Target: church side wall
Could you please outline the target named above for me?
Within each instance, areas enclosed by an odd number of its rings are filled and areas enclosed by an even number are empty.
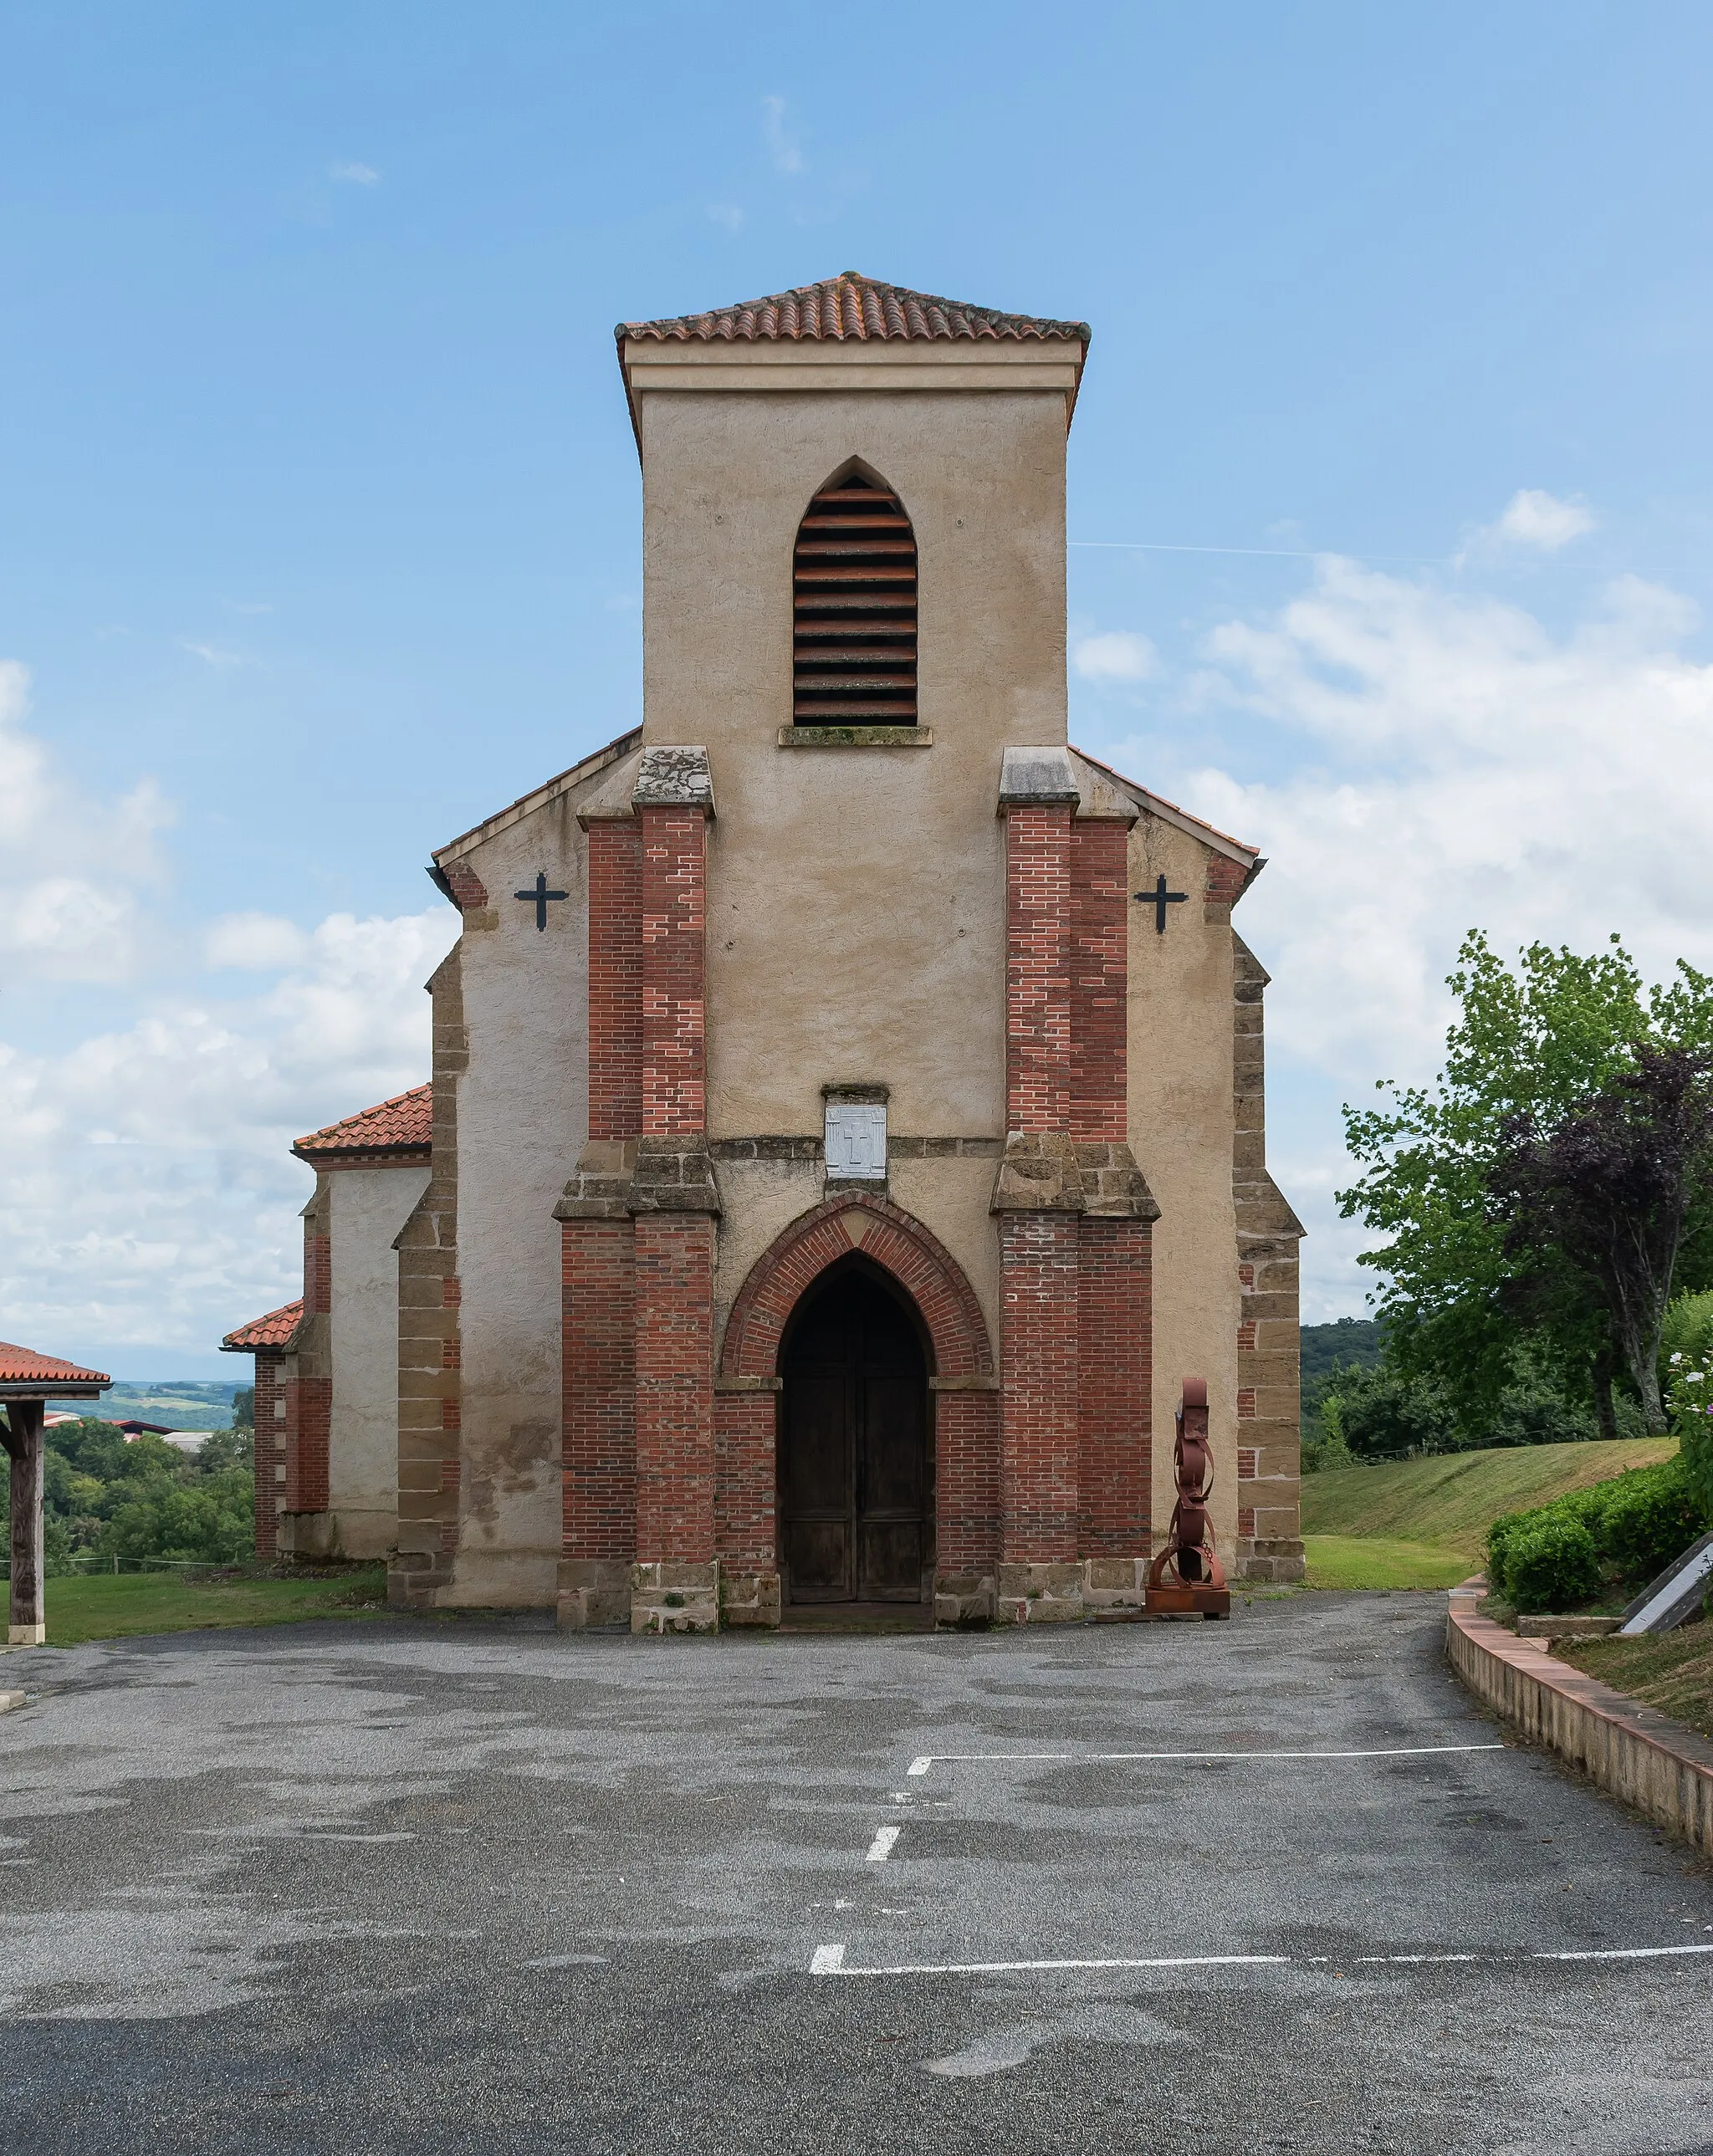
[[[337,1289],[328,1321],[333,1380],[329,1433],[329,1502],[337,1548],[346,1558],[376,1559],[384,1557],[397,1537],[398,1445],[399,1260],[395,1240],[429,1184],[430,1171],[426,1167],[342,1168],[327,1177],[332,1258]]]
[[[1206,1379],[1216,1477],[1211,1511],[1220,1552],[1233,1556],[1237,1533],[1237,1449],[1240,1440],[1236,1361],[1240,1310],[1236,1219],[1232,1183],[1233,958],[1229,898],[1208,900],[1210,865],[1229,865],[1192,836],[1145,814],[1129,835],[1130,890],[1152,889],[1160,873],[1187,901],[1170,907],[1165,934],[1156,933],[1155,910],[1132,903],[1129,926],[1129,1095],[1130,1145],[1161,1210],[1153,1230],[1154,1329],[1154,1525],[1157,1547],[1169,1524],[1175,1492],[1171,1457],[1183,1378]]]
[[[1233,1182],[1242,1311],[1238,1337],[1237,1376],[1241,1435],[1238,1454],[1238,1556],[1247,1577],[1294,1581],[1304,1576],[1300,1512],[1299,1224],[1266,1168],[1263,995],[1268,976],[1239,937],[1235,938]]]
[[[561,1233],[553,1211],[587,1137],[587,846],[573,797],[563,795],[471,850],[466,859],[486,889],[488,906],[466,912],[461,964],[470,1064],[459,1089],[458,1264],[462,1354],[461,1471],[458,1548],[453,1578],[436,1596],[449,1605],[553,1606],[562,1541]],[[538,930],[536,908],[512,896],[534,886],[538,873],[566,897],[547,902],[545,929]]]

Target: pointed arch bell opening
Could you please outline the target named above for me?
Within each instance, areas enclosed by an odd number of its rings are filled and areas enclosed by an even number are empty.
[[[912,726],[918,723],[918,557],[913,530],[900,499],[884,480],[854,459],[822,487],[810,503],[798,531],[794,556],[794,723],[797,728],[846,725]]]

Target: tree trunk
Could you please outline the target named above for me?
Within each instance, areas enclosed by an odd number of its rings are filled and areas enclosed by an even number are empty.
[[[13,1400],[8,1403],[11,1513],[9,1645],[41,1645],[44,1640],[44,1402]]]
[[[1613,1385],[1618,1369],[1618,1361],[1608,1342],[1596,1355],[1592,1373],[1593,1404],[1601,1439],[1615,1441],[1618,1435],[1613,1393]]]

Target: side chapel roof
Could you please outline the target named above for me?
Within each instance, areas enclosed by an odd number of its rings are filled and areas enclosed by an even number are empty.
[[[286,1347],[301,1319],[304,1306],[301,1298],[235,1329],[222,1338],[222,1352],[248,1353]]]
[[[848,270],[832,278],[765,297],[693,315],[616,325],[615,336],[621,347],[625,341],[795,341],[805,340],[923,341],[984,340],[1075,341],[1087,346],[1092,332],[1086,323],[1034,317],[981,307],[899,287]]]
[[[417,1155],[426,1160],[431,1146],[432,1085],[425,1084],[296,1140],[291,1148],[295,1156],[314,1165],[351,1165],[361,1159]]]
[[[113,1381],[108,1374],[48,1356],[13,1343],[0,1342],[0,1384],[11,1388],[39,1383],[51,1389],[63,1388],[107,1388]]]

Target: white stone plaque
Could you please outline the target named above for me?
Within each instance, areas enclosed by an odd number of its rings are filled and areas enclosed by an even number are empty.
[[[886,1105],[879,1103],[828,1100],[826,1107],[825,1156],[828,1178],[885,1180],[887,1173]]]

